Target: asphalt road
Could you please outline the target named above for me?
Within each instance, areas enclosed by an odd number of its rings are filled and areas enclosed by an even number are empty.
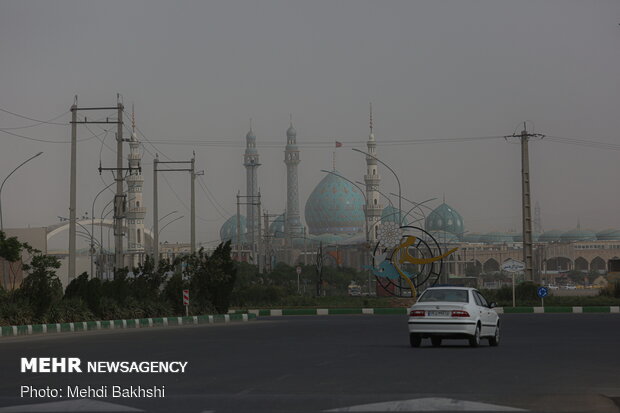
[[[351,411],[506,411],[510,408],[544,412],[617,412],[620,399],[620,314],[516,314],[502,316],[502,340],[499,347],[489,347],[485,341],[480,348],[469,348],[466,341],[447,341],[439,349],[424,340],[422,348],[409,347],[406,317],[381,315],[268,317],[249,323],[108,332],[95,332],[19,338],[1,338],[0,343],[0,411],[128,411],[130,407],[147,411],[214,412],[321,411],[347,408]],[[82,362],[103,360],[122,361],[188,360],[187,373],[181,374],[72,374],[20,373],[20,357],[80,357]],[[93,401],[70,402],[66,399],[19,398],[21,385],[61,388],[68,386],[165,386],[165,398],[137,399],[101,399],[106,405]],[[349,407],[375,403],[384,404],[354,408]],[[40,404],[36,408],[14,406]],[[43,405],[50,402],[62,404]]]

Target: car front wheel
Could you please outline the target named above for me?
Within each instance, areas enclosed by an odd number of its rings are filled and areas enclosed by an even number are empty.
[[[411,347],[420,347],[421,343],[421,338],[418,334],[410,333],[410,343]]]
[[[495,333],[494,336],[490,337],[489,338],[489,345],[492,346],[498,346],[500,341],[500,328],[499,323],[496,327]]]
[[[469,343],[471,347],[478,347],[480,343],[480,324],[478,324],[475,331],[474,336],[473,336],[469,339]]]

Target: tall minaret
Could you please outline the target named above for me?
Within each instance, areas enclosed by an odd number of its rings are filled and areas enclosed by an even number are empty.
[[[130,172],[126,179],[128,190],[128,209],[126,213],[126,217],[128,229],[128,247],[127,252],[130,258],[128,264],[131,268],[136,266],[141,261],[141,257],[144,253],[144,221],[146,210],[142,201],[143,187],[144,179],[140,170],[142,156],[139,149],[140,145],[136,135],[135,118],[135,114],[132,105],[132,135],[129,143],[130,147],[130,151],[128,158]]]
[[[254,249],[255,244],[258,239],[258,229],[259,211],[257,203],[259,202],[258,195],[257,170],[260,165],[259,160],[259,156],[256,147],[256,137],[252,129],[252,122],[250,119],[250,129],[246,136],[246,148],[244,156],[244,165],[246,169],[246,206],[247,228],[248,240]]]
[[[366,218],[368,222],[369,238],[371,245],[375,244],[377,240],[378,227],[383,207],[380,202],[378,188],[379,190],[380,176],[377,167],[378,161],[374,158],[366,155],[367,172],[364,178],[366,186],[366,196],[367,202],[366,207]],[[375,137],[373,131],[372,104],[370,104],[370,132],[367,144],[367,153],[377,157]]]
[[[293,235],[298,235],[302,233],[302,228],[299,210],[298,177],[298,164],[300,163],[299,150],[296,141],[296,131],[293,126],[292,121],[292,114],[291,116],[290,126],[286,132],[287,139],[287,143],[285,151],[285,163],[287,167],[287,194],[286,213],[285,232],[290,243]]]

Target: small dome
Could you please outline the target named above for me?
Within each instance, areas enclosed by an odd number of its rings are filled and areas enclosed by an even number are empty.
[[[596,233],[596,236],[597,240],[603,240],[607,241],[610,240],[617,241],[615,240],[620,240],[620,230],[611,228]]]
[[[495,231],[480,235],[480,242],[489,243],[510,243],[514,242],[513,235],[507,233],[503,233]]]
[[[459,237],[464,231],[464,224],[463,219],[459,213],[451,207],[445,203],[443,203],[432,211],[427,217],[425,221],[425,229],[428,231],[444,231],[452,233]]]
[[[224,223],[220,229],[220,238],[223,243],[230,240],[233,244],[237,242],[237,215],[233,215]],[[246,230],[246,220],[245,216],[241,215],[239,217],[241,237],[241,242],[244,242],[245,238]]]
[[[566,242],[583,241],[587,241],[596,240],[596,235],[593,231],[582,229],[578,227],[571,230],[567,231],[561,235],[561,241]]]
[[[273,222],[271,223],[269,227],[269,231],[272,235],[273,237],[278,238],[284,238],[285,234],[285,213],[283,213],[275,218]]]
[[[360,191],[347,181],[334,174],[327,174],[319,183],[310,195],[305,205],[305,219],[309,229],[309,233],[314,235],[325,234],[352,234],[364,231],[365,225],[365,217],[363,209],[364,199]]]
[[[251,128],[246,135],[246,140],[256,140],[256,136]]]
[[[398,223],[399,217],[398,208],[389,205],[382,210],[381,218],[381,222],[394,222]],[[401,226],[408,225],[408,221],[405,215],[405,212],[402,212],[400,216],[401,220]]]
[[[480,237],[481,239],[482,234],[478,233],[465,233],[462,238],[463,242],[472,243],[476,243],[480,242]]]
[[[291,122],[289,127],[286,132],[287,137],[290,138],[295,138],[297,133]]]
[[[523,237],[522,233],[516,233],[518,234],[513,234],[514,241],[517,242],[523,242]],[[540,238],[541,234],[539,233],[533,232],[532,235],[532,242],[538,242]]]
[[[438,244],[449,244],[458,243],[459,241],[458,237],[454,234],[449,232],[443,231],[431,231],[429,232]]]
[[[541,242],[557,242],[561,240],[562,232],[563,231],[557,230],[549,230],[551,231],[547,231],[540,235],[539,240]]]

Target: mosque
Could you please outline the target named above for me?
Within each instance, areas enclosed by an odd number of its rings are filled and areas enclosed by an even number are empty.
[[[340,175],[335,168],[322,179],[308,196],[301,216],[298,183],[298,166],[302,160],[297,142],[297,133],[291,122],[286,134],[284,157],[287,177],[286,202],[284,213],[274,216],[266,214],[261,215],[260,202],[245,202],[246,214],[233,215],[220,228],[220,240],[232,242],[234,258],[256,264],[266,272],[279,261],[291,265],[315,263],[320,247],[324,263],[361,269],[368,264],[369,252],[377,242],[377,232],[380,222],[396,221],[402,216],[402,225],[409,223],[423,228],[437,240],[443,249],[458,248],[446,261],[444,267],[444,281],[473,279],[479,285],[481,274],[501,273],[501,264],[509,259],[522,260],[522,235],[515,232],[496,232],[478,233],[466,231],[464,219],[457,210],[444,201],[426,214],[401,213],[392,205],[384,205],[380,198],[380,176],[377,159],[377,145],[370,111],[370,133],[367,140],[365,186],[361,188]],[[581,228],[578,223],[576,228],[566,231],[553,230],[542,232],[539,225],[533,233],[535,280],[550,282],[567,271],[574,270],[590,273],[620,272],[620,229],[608,229],[597,232]],[[258,180],[259,155],[256,146],[256,136],[251,127],[246,136],[246,147],[243,164],[246,169],[246,199],[259,199]]]

